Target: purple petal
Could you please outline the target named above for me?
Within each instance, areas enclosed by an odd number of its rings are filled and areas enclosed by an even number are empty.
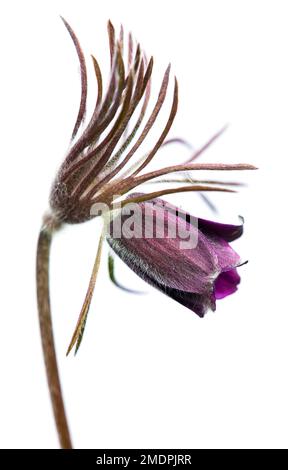
[[[201,294],[194,293],[190,291],[184,291],[180,289],[172,288],[161,282],[155,277],[155,273],[148,266],[143,259],[141,259],[134,253],[128,252],[119,241],[108,237],[107,240],[109,244],[116,254],[142,279],[150,285],[194,312],[202,318],[209,309],[215,311],[216,307],[215,298],[213,291]]]
[[[133,236],[129,238],[126,233],[120,238],[112,238],[111,233],[112,227],[111,225],[108,241],[110,245],[123,261],[134,270],[133,265],[140,267],[142,271],[161,284],[173,289],[201,294],[209,292],[213,289],[213,281],[220,271],[219,264],[215,248],[207,238],[193,226],[180,218],[176,218],[161,206],[154,207],[150,202],[139,203],[141,209],[136,224],[146,229],[150,227],[154,228],[151,238],[143,236],[139,232],[139,237]],[[183,234],[185,228],[189,230],[191,234],[196,237],[197,247],[190,249],[181,249],[182,238],[177,235],[181,229]],[[160,217],[164,217],[164,232],[162,238],[157,238],[155,232],[156,218],[159,222]],[[123,231],[130,216],[121,213],[114,219],[114,223],[120,225]],[[171,237],[168,227],[177,227],[176,237]],[[146,211],[144,216],[144,207]]]
[[[237,226],[219,223],[202,219],[196,219],[188,213],[170,204],[164,203],[166,202],[158,198],[150,202],[159,207],[163,207],[163,203],[166,204],[165,207],[169,218],[169,210],[173,215],[177,210],[177,222],[181,227],[190,224],[191,226],[191,230],[195,229],[193,222],[193,218],[197,224],[199,243],[203,234],[206,239],[206,243],[208,241],[210,253],[212,250],[217,258],[217,263],[219,271],[225,271],[237,266],[240,262],[240,257],[227,242],[227,239],[232,237],[237,238],[236,233],[237,231],[239,237],[243,231],[243,226]],[[222,232],[224,236],[220,236]],[[145,205],[150,204],[146,202]]]
[[[232,269],[232,270],[224,272],[221,273],[216,280],[214,286],[214,291],[215,299],[221,299],[227,296],[232,294],[237,290],[237,286],[240,282],[240,277],[236,269]]]
[[[240,237],[243,233],[243,223],[240,225],[225,224],[221,223],[200,218],[198,218],[198,229],[205,235],[216,235],[228,242],[234,241]],[[169,206],[173,212],[178,211],[179,217],[184,219],[186,222],[190,222],[191,216],[188,212],[184,211],[169,203]],[[163,203],[168,204],[160,198],[156,198],[148,202],[150,203],[163,205]],[[128,197],[135,196],[141,196],[145,193],[133,193]]]
[[[227,271],[238,266],[240,263],[240,257],[226,241],[217,236],[208,236],[207,234],[206,238],[209,242],[210,250],[213,250],[217,257],[218,263],[219,271]]]
[[[195,313],[200,317],[204,317],[208,310],[216,311],[215,295],[212,293],[208,294],[198,294],[171,288],[162,285],[156,282],[152,278],[146,277],[144,280],[152,286],[156,288],[166,295],[170,297]]]
[[[198,227],[204,234],[209,235],[217,235],[228,242],[234,241],[240,237],[243,233],[243,224],[239,225],[224,224],[199,218],[198,219]]]

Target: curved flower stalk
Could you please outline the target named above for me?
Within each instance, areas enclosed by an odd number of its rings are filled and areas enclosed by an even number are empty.
[[[163,195],[182,192],[216,191],[233,192],[231,188],[236,182],[224,184],[213,179],[195,180],[190,177],[190,170],[251,170],[254,166],[244,163],[235,164],[195,163],[196,159],[216,140],[223,130],[214,135],[202,148],[194,151],[188,161],[147,172],[147,167],[160,149],[173,142],[189,146],[184,139],[166,139],[176,115],[178,103],[178,85],[175,77],[172,86],[172,102],[165,126],[161,129],[153,147],[142,151],[150,130],[157,124],[157,118],[169,93],[170,65],[166,69],[155,102],[150,104],[151,84],[154,63],[152,57],[148,59],[139,44],[135,43],[130,33],[126,44],[122,27],[117,39],[112,23],[108,22],[108,31],[111,65],[110,78],[104,90],[101,69],[96,58],[91,56],[98,90],[95,105],[90,119],[86,119],[87,83],[86,61],[78,40],[70,25],[62,18],[74,44],[79,60],[81,76],[81,99],[69,149],[52,185],[49,212],[45,215],[39,238],[37,254],[37,284],[38,306],[42,344],[52,404],[61,446],[69,449],[72,445],[61,390],[54,344],[49,295],[49,252],[53,234],[64,224],[82,223],[98,215],[91,209],[98,204],[104,206],[104,227],[99,243],[96,258],[86,296],[68,351],[75,347],[76,352],[81,343],[100,263],[102,248],[111,214],[116,218],[120,208],[135,202],[139,208],[151,204],[147,202]],[[229,289],[235,290],[238,280],[235,269],[239,259],[231,252],[231,265],[223,264],[219,254],[219,247],[226,239],[220,234],[213,253],[211,237],[200,230],[203,243],[210,258],[199,292],[187,291],[204,297],[205,283],[209,276],[210,301],[205,297],[205,307],[214,308],[213,297],[217,298],[221,292],[226,295]],[[144,194],[129,194],[132,190],[143,184],[162,181],[173,186]],[[166,292],[174,287],[164,283],[165,289],[158,285],[158,279],[150,274],[145,280]],[[121,257],[121,251],[108,235],[108,242]],[[193,261],[186,275],[195,278]],[[113,274],[113,262],[110,257],[110,273],[112,280],[117,284]],[[153,271],[154,260],[146,260]],[[202,251],[198,249],[199,256],[206,259]],[[175,299],[177,295],[171,291],[169,295]],[[145,258],[148,254],[143,253],[138,255]],[[176,187],[172,185],[176,182],[181,184]]]

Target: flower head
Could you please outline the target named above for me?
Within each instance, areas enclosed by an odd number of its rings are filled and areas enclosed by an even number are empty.
[[[235,292],[240,281],[236,268],[241,264],[239,255],[232,249],[229,243],[242,235],[243,225],[229,225],[196,218],[170,204],[160,199],[140,203],[126,211],[127,206],[113,218],[108,226],[107,241],[113,250],[130,268],[146,282],[193,311],[202,317],[208,309],[216,310],[216,300],[223,298]]]

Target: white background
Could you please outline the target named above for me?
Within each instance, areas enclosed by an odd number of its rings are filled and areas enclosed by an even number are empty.
[[[66,228],[54,238],[51,263],[51,292],[56,341],[67,409],[75,448],[174,448],[287,447],[288,395],[287,364],[288,352],[286,192],[288,151],[288,54],[287,1],[147,1],[70,1],[53,2],[19,1],[0,2],[1,63],[0,111],[1,115],[1,329],[0,448],[57,448],[58,444],[49,401],[39,336],[35,296],[35,247],[42,214],[46,210],[50,186],[57,168],[66,152],[79,101],[79,74],[75,51],[59,16],[63,15],[75,29],[88,56],[92,52],[105,62],[108,53],[106,23],[109,17],[118,28],[122,21],[126,31],[132,30],[147,52],[155,57],[155,94],[165,66],[170,60],[179,80],[180,92],[179,110],[171,136],[180,135],[199,146],[228,121],[230,128],[202,157],[202,161],[249,162],[260,167],[258,173],[219,175],[224,179],[238,179],[250,184],[236,195],[216,195],[212,197],[219,210],[219,220],[236,223],[238,214],[245,216],[245,235],[233,245],[248,264],[241,268],[242,281],[238,293],[217,303],[217,311],[202,319],[170,299],[148,287],[119,262],[116,266],[118,276],[123,283],[146,290],[149,294],[135,297],[120,291],[109,282],[104,255],[83,343],[77,357],[65,358],[65,352],[84,297],[95,255],[100,226],[98,221]],[[169,197],[196,215],[215,217],[196,195]],[[174,146],[173,152],[161,153],[159,165],[173,157],[180,162],[188,156],[185,150]],[[93,106],[93,89],[91,85],[89,101]]]

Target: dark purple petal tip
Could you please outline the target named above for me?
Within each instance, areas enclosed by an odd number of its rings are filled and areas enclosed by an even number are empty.
[[[231,242],[241,237],[243,233],[243,223],[239,225],[224,224],[204,219],[198,218],[198,227],[204,234],[211,235],[217,235],[227,242]]]

